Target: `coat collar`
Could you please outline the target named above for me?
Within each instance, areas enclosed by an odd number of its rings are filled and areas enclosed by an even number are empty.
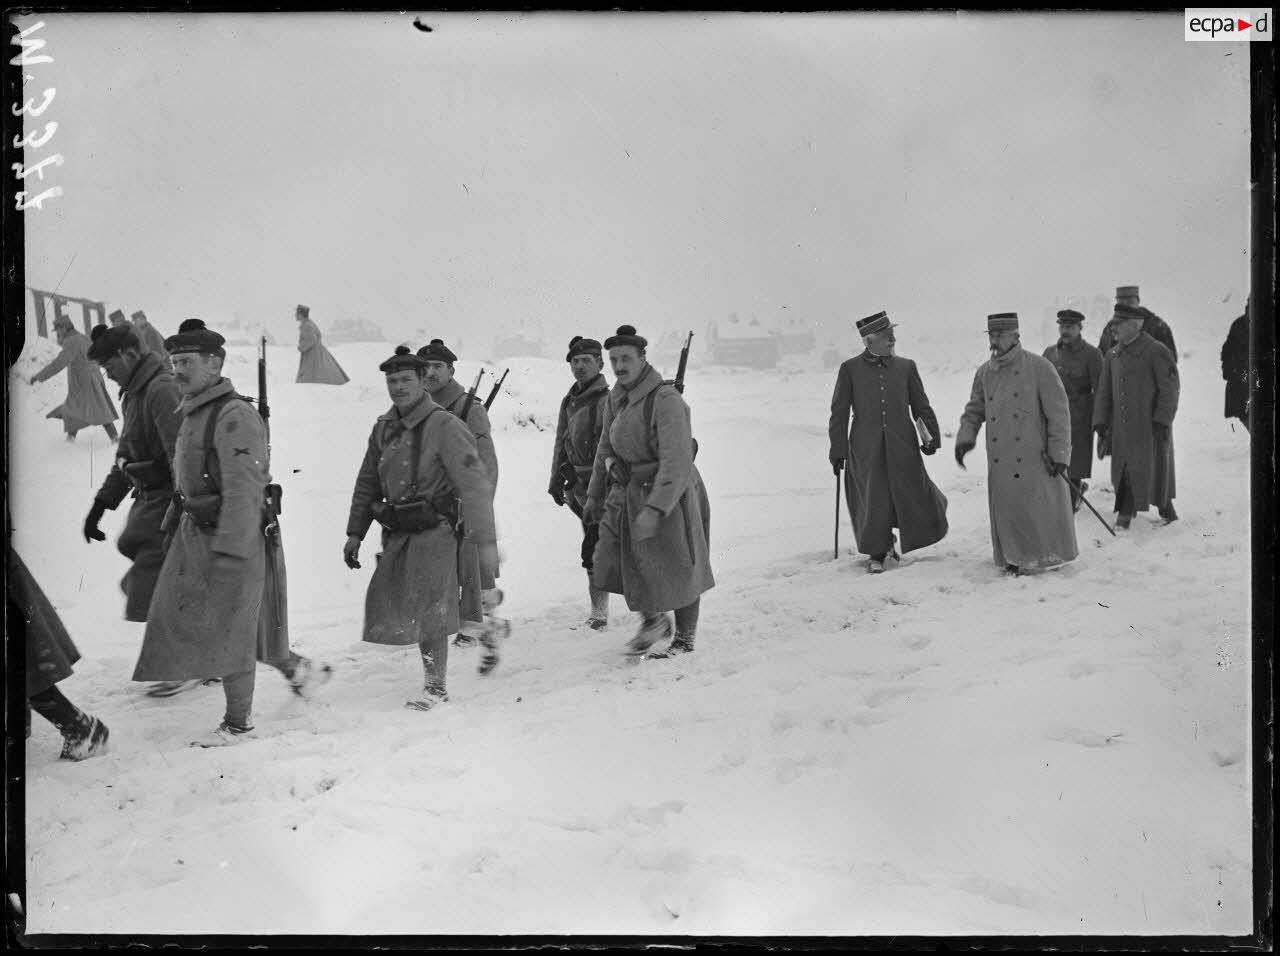
[[[615,384],[610,391],[610,401],[612,409],[616,413],[631,404],[639,403],[652,391],[656,390],[663,382],[662,377],[652,365],[647,365],[646,369],[634,387],[628,390],[620,383]]]
[[[872,353],[869,349],[865,349],[861,356],[868,364],[881,367],[888,367],[892,362],[893,356],[886,355],[882,356]]]
[[[1001,368],[1006,367],[1021,359],[1024,350],[1019,342],[1002,356],[994,356],[989,360],[993,368]]]
[[[1138,335],[1128,344],[1121,343],[1117,340],[1115,348],[1120,352],[1130,355],[1138,356],[1142,354],[1150,343],[1155,341],[1151,335],[1144,331],[1140,331]]]
[[[457,402],[459,398],[465,395],[467,390],[463,388],[461,384],[454,379],[440,389],[438,393],[433,398],[434,402],[447,409],[450,409]]]
[[[159,359],[154,353],[146,352],[141,355],[129,378],[120,388],[120,394],[137,394],[143,391],[149,382],[164,369]]]
[[[379,416],[378,420],[400,424],[406,429],[413,429],[429,416],[435,410],[441,407],[425,389],[421,400],[411,408],[407,415],[402,416],[398,408],[394,405],[385,413]]]
[[[598,373],[596,377],[584,384],[574,383],[569,390],[570,399],[579,400],[609,389],[609,385],[603,373]]]
[[[197,395],[184,397],[178,406],[184,415],[190,415],[200,408],[215,400],[229,395],[233,396],[236,394],[233,386],[229,379],[222,377],[216,383]]]

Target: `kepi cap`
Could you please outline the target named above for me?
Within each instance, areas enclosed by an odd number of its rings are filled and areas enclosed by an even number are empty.
[[[859,334],[863,336],[883,331],[897,326],[890,322],[886,312],[882,311],[870,316],[856,321],[856,327]]]
[[[1128,297],[1139,297],[1139,287],[1135,285],[1127,285],[1125,286],[1120,286],[1116,288],[1116,299]]]
[[[1135,319],[1140,320],[1145,320],[1145,310],[1140,308],[1121,303],[1117,303],[1114,307],[1113,318],[1116,320]]]
[[[1072,309],[1062,309],[1057,314],[1057,322],[1060,324],[1082,324],[1085,319],[1084,315],[1076,310]]]
[[[1004,313],[989,314],[987,318],[987,332],[1017,331],[1019,329],[1017,312],[1006,312]]]

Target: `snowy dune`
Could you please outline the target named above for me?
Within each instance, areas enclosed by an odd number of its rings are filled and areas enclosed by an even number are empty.
[[[719,585],[705,596],[697,654],[668,662],[625,663],[617,652],[636,624],[617,596],[608,632],[573,629],[587,611],[575,520],[545,495],[556,405],[571,380],[562,361],[517,360],[493,413],[501,470],[497,506],[511,636],[499,671],[479,679],[473,650],[451,654],[450,705],[426,715],[403,709],[421,676],[413,650],[361,645],[360,624],[372,560],[353,573],[340,560],[350,490],[373,419],[389,406],[377,367],[390,345],[333,345],[353,381],[342,388],[293,384],[296,351],[271,348],[273,472],[282,485],[294,647],[334,663],[337,675],[313,703],[296,702],[272,671],[260,668],[256,718],[262,739],[220,752],[186,746],[222,715],[219,688],[154,702],[129,681],[143,627],[124,622],[117,581],[126,568],[112,544],[124,512],[107,514],[107,544],[86,546],[79,526],[112,455],[100,428],[69,444],[43,412],[62,399],[64,376],[31,389],[24,381],[54,350],[35,341],[11,374],[11,489],[16,545],[63,615],[85,658],[63,689],[112,727],[112,752],[79,765],[58,762],[59,737],[37,717],[27,751],[28,931],[110,933],[1239,934],[1251,929],[1248,436],[1222,419],[1218,348],[1234,313],[1155,307],[1172,322],[1182,350],[1183,398],[1176,425],[1180,521],[1166,529],[1139,515],[1131,532],[1112,539],[1086,510],[1076,516],[1082,555],[1063,569],[1010,581],[991,562],[982,448],[961,472],[950,458],[951,439],[985,344],[980,316],[947,339],[899,328],[901,353],[917,360],[946,437],[928,469],[949,500],[950,535],[877,577],[865,575],[843,512],[839,560],[831,560],[835,481],[826,462],[826,422],[833,372],[764,373],[705,367],[695,345],[687,392],[712,505],[712,558]],[[243,392],[256,392],[253,354],[231,355],[226,373]],[[1110,517],[1112,498],[1105,463],[1095,468],[1092,502]],[[478,365],[460,362],[458,380],[470,383]]]

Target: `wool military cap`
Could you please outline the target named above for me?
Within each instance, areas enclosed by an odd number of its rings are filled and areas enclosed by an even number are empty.
[[[859,334],[865,336],[886,330],[895,327],[895,324],[890,322],[886,312],[882,311],[870,316],[856,321],[856,327]]]
[[[457,356],[444,344],[442,340],[437,338],[431,340],[429,344],[419,349],[417,355],[426,361],[438,361],[453,365],[457,360]]]
[[[117,309],[108,314],[108,318],[113,326],[121,326],[127,324],[127,320],[123,311]]]
[[[1139,297],[1139,287],[1135,285],[1121,286],[1116,288],[1116,299],[1130,297]]]
[[[1057,320],[1059,324],[1082,324],[1086,318],[1081,313],[1073,309],[1064,309],[1057,312]]]
[[[180,324],[178,333],[165,339],[165,348],[171,355],[194,352],[225,357],[225,338],[214,331],[207,329],[203,321],[197,318],[189,318]]]
[[[296,314],[306,317],[309,317],[309,307],[302,304],[296,305]]]
[[[1017,312],[1007,312],[1003,313],[989,314],[987,320],[987,332],[1017,331],[1019,329]]]
[[[620,346],[633,346],[639,349],[645,349],[647,345],[647,340],[638,334],[634,326],[627,325],[617,327],[616,334],[605,340],[604,349],[610,349]]]
[[[141,319],[145,321],[147,320],[144,310],[138,310],[131,314],[131,319],[135,321]]]
[[[1131,306],[1121,303],[1117,303],[1114,307],[1113,318],[1117,320],[1131,319],[1144,320],[1147,313],[1142,308]]]
[[[396,348],[394,354],[388,359],[380,364],[379,370],[387,374],[405,370],[421,371],[426,366],[426,361],[418,355],[414,354],[408,346],[402,345]]]
[[[110,327],[99,325],[90,330],[92,341],[87,353],[88,358],[99,363],[103,363],[116,354],[128,348],[141,350],[141,343],[134,331],[127,325]]]
[[[599,359],[602,355],[602,344],[596,340],[579,336],[574,336],[569,343],[566,361],[571,361],[576,355],[593,355]]]

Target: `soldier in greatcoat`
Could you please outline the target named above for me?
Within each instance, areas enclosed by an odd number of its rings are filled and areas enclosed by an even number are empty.
[[[316,323],[309,318],[309,306],[299,304],[296,308],[295,317],[298,323],[300,362],[296,382],[305,383],[341,385],[349,381],[348,376],[322,342],[322,335]]]
[[[164,526],[173,533],[151,603],[141,653],[132,679],[139,681],[167,681],[221,678],[226,701],[225,717],[214,731],[192,742],[199,746],[222,746],[237,742],[254,730],[251,715],[257,661],[268,663],[284,675],[294,692],[305,698],[330,676],[330,668],[293,653],[289,647],[285,569],[278,525],[268,494],[270,479],[265,426],[257,413],[222,374],[224,338],[197,319],[187,319],[165,344],[173,362],[183,421],[176,438],[173,473],[176,492]]]
[[[454,379],[457,355],[439,339],[432,339],[428,345],[419,349],[416,354],[425,361],[424,386],[435,402],[457,417],[463,417],[474,438],[489,481],[495,493],[498,481],[498,462],[489,418],[483,402],[477,397],[468,404],[468,392]],[[510,621],[494,614],[503,597],[494,577],[487,573],[478,559],[475,543],[468,537],[460,544],[458,556],[462,622],[454,642],[455,646],[472,646],[482,637],[505,638],[510,632]],[[497,639],[485,642],[496,653],[500,643]]]
[[[131,314],[131,319],[134,332],[138,337],[144,349],[154,354],[168,372],[172,372],[172,365],[164,345],[164,336],[149,320],[143,310],[138,310]]]
[[[375,519],[382,524],[381,550],[367,593],[362,640],[378,644],[418,645],[424,669],[423,695],[405,705],[423,712],[448,699],[446,678],[450,636],[460,627],[456,528],[460,501],[468,538],[473,542],[482,568],[492,577],[499,571],[492,503],[492,487],[472,435],[462,421],[437,404],[423,386],[425,362],[403,345],[381,366],[393,406],[375,422],[354,487],[343,556],[349,567],[358,568],[359,545]],[[496,639],[487,633],[481,636],[484,651],[480,673],[489,673],[497,662]]]
[[[599,538],[593,557],[593,577],[596,588],[624,596],[630,610],[642,613],[642,626],[626,647],[630,655],[644,655],[656,642],[672,636],[671,645],[653,656],[663,657],[693,651],[700,606],[700,595],[715,584],[709,561],[709,501],[695,459],[689,408],[680,393],[646,362],[646,341],[631,325],[623,325],[605,343],[616,382],[609,396],[584,509],[584,520],[600,522]],[[675,610],[674,630],[668,612]]]
[[[947,532],[946,499],[929,478],[920,454],[933,455],[940,445],[940,430],[914,361],[896,355],[894,326],[884,311],[856,322],[866,350],[841,364],[833,392],[829,422],[829,459],[837,476],[843,471],[846,497],[858,552],[868,555],[868,572],[882,573],[887,557],[898,557],[893,528],[900,530],[903,553],[941,541]],[[930,436],[926,442],[920,435],[916,422],[918,418]]]
[[[124,529],[117,541],[117,549],[132,563],[121,584],[126,597],[125,620],[144,623],[165,555],[163,520],[174,491],[171,464],[182,418],[178,410],[180,398],[172,376],[138,338],[134,327],[124,326],[109,328],[98,326],[88,354],[122,390],[123,429],[113,465],[96,494],[82,531],[87,542],[106,540],[98,525],[106,510],[116,510],[127,496],[134,498]],[[152,696],[165,696],[179,685],[166,682],[151,689]]]
[[[90,343],[89,338],[76,330],[68,317],[60,315],[53,322],[53,328],[61,349],[60,354],[28,380],[33,386],[66,369],[68,391],[66,400],[47,414],[46,418],[62,419],[67,441],[73,441],[80,429],[100,424],[113,442],[119,438],[113,422],[118,416],[104,384],[100,369],[87,356]]]
[[[1102,367],[1102,354],[1082,337],[1083,314],[1073,309],[1064,309],[1057,313],[1060,337],[1057,343],[1046,348],[1043,356],[1054,364],[1068,397],[1071,417],[1071,443],[1072,451],[1068,474],[1073,483],[1072,492],[1073,511],[1078,511],[1083,493],[1089,488],[1086,479],[1092,475],[1092,419],[1094,399]]]
[[[1172,425],[1178,406],[1180,386],[1176,364],[1170,351],[1142,330],[1144,317],[1138,308],[1117,304],[1114,315],[1119,341],[1106,355],[1093,415],[1094,428],[1098,431],[1100,450],[1109,450],[1118,528],[1128,528],[1135,513],[1155,505],[1165,525],[1179,518],[1173,505]]]
[[[585,501],[604,420],[604,407],[608,400],[609,384],[603,373],[603,351],[600,341],[575,335],[570,342],[566,358],[575,381],[560,403],[548,492],[558,506],[568,505],[581,522]],[[595,630],[606,628],[608,620],[608,592],[596,588],[591,577],[594,550],[599,534],[599,524],[582,522],[583,538],[581,549],[582,567],[586,570],[591,608],[586,625]]]
[[[70,675],[81,656],[52,604],[10,544],[7,549],[7,630],[11,633],[20,623],[25,633],[26,662],[25,689],[29,706],[54,725],[64,737],[60,759],[81,760],[105,752],[109,741],[109,729],[100,719],[81,710],[55,686]],[[27,710],[26,734],[30,736],[30,710]]]
[[[1223,379],[1225,383],[1224,398],[1224,417],[1240,419],[1247,432],[1249,428],[1250,383],[1248,302],[1246,312],[1232,322],[1220,355]]]
[[[991,358],[977,370],[956,437],[955,459],[963,469],[965,455],[975,447],[979,429],[985,424],[988,459],[988,496],[994,562],[1010,575],[1018,575],[1033,568],[1055,566],[1072,560],[1079,554],[1066,474],[1071,455],[1071,420],[1067,395],[1055,368],[1047,359],[1021,348],[1017,313],[998,313],[987,317]]]

